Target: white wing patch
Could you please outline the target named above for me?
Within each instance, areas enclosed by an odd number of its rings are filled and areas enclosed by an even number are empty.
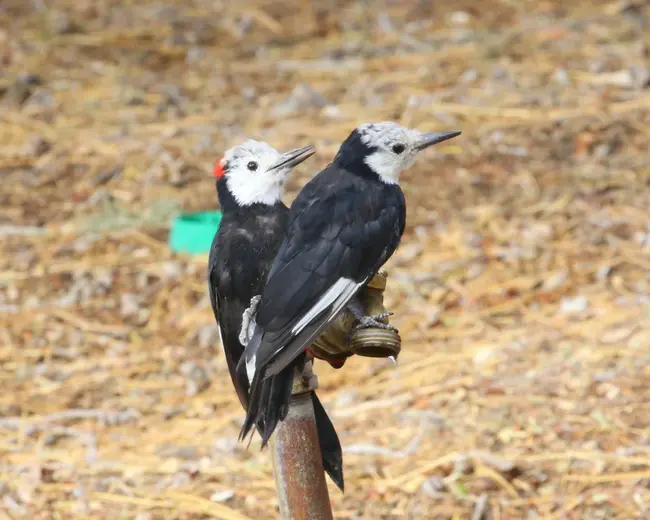
[[[291,331],[292,334],[297,334],[317,316],[331,305],[344,293],[350,288],[357,285],[353,280],[344,278],[338,279],[316,303],[294,326]]]
[[[220,342],[222,351],[224,354],[225,356],[225,346],[223,341],[221,329],[220,324],[217,323],[217,329]]]
[[[328,322],[339,313],[356,292],[367,280],[367,278],[358,283],[353,280],[345,278],[339,278],[323,296],[298,322],[291,330],[292,334],[297,335],[321,313],[329,307],[331,307],[327,321]]]
[[[250,358],[246,358],[246,370],[249,383],[249,385],[252,384],[252,381],[254,377],[256,369],[256,355],[254,355]]]
[[[221,329],[221,324],[217,319],[217,328],[219,339],[221,345],[221,349],[225,357],[225,343],[224,345]],[[218,317],[219,312],[217,296],[215,291],[213,300],[215,305],[215,313]]]
[[[279,356],[281,357],[271,362],[271,375],[280,370],[273,366],[278,365],[279,359],[283,356],[282,352],[293,340],[297,336],[308,326],[314,322],[320,314],[329,309],[328,313],[325,320],[321,321],[316,329],[310,332],[300,345],[291,345],[291,352],[286,353],[287,356],[293,356],[289,361],[294,358],[320,334],[342,310],[359,289],[362,286],[368,281],[369,277],[367,277],[358,283],[353,280],[345,278],[341,278],[336,281],[315,304],[294,326],[290,332],[293,336],[278,347],[273,356]]]
[[[344,290],[341,293],[336,299],[329,314],[327,321],[329,323],[333,318],[337,316],[340,311],[344,308],[349,301],[354,295],[360,287],[364,285],[368,280],[368,278],[366,278],[358,283],[349,280],[350,284],[346,286]]]

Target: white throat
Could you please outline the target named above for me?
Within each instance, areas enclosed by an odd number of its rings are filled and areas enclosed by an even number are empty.
[[[259,175],[259,176],[250,175],[245,181],[238,179],[226,178],[227,187],[232,194],[239,206],[249,206],[257,203],[261,204],[272,205],[281,200],[283,189],[283,179],[278,176]]]
[[[409,156],[397,156],[387,151],[380,149],[365,157],[364,161],[379,177],[381,181],[387,184],[398,184],[401,171],[409,167],[413,161]]]

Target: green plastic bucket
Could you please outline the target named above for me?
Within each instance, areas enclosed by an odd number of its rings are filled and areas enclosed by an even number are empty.
[[[205,211],[207,212],[189,213],[183,213],[174,219],[169,236],[169,244],[172,251],[193,254],[204,254],[209,252],[212,242],[220,223],[222,216],[221,211]]]

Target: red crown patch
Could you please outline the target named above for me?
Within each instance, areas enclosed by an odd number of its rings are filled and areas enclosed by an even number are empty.
[[[219,179],[224,175],[225,171],[223,166],[222,163],[223,158],[222,158],[218,160],[213,171],[213,175],[218,179]]]

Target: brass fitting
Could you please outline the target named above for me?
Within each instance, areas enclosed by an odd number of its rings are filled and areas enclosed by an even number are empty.
[[[327,361],[336,368],[342,366],[346,358],[355,355],[378,358],[385,357],[392,357],[397,358],[401,350],[401,339],[396,329],[366,328],[355,330],[356,320],[349,312],[341,312],[337,318],[329,327],[311,346],[309,350],[313,356]],[[382,270],[370,280],[365,288],[360,291],[359,296],[368,316],[376,316],[387,312],[383,304],[383,296],[386,286],[387,272]],[[388,324],[388,317],[377,321]]]

